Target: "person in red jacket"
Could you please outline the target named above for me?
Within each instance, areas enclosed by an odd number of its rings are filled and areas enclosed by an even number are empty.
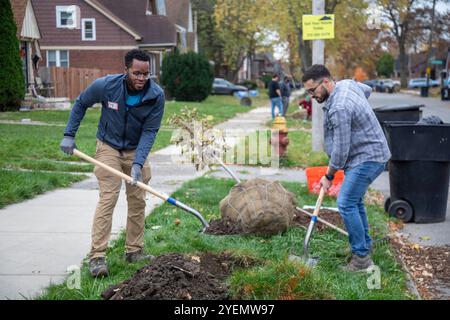
[[[307,110],[307,120],[311,120],[312,114],[312,103],[311,99],[309,95],[306,95],[305,98],[300,100],[299,105],[300,106]]]

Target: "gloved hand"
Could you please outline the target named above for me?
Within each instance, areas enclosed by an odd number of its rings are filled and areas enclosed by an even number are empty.
[[[133,179],[132,183],[130,184],[136,186],[138,181],[141,182],[142,182],[142,169],[141,165],[137,164],[133,164],[131,169],[131,173],[130,175]]]
[[[74,137],[68,136],[64,136],[60,144],[60,149],[65,153],[72,156],[74,148],[77,148],[74,139]]]

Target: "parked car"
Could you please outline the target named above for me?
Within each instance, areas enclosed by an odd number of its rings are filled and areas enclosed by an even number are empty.
[[[400,84],[399,84],[395,82],[391,79],[379,79],[376,87],[376,91],[381,92],[387,92],[391,93],[398,92],[400,89]]]
[[[425,77],[423,78],[415,78],[410,80],[408,84],[408,88],[413,89],[417,88],[426,87],[427,83],[427,79]],[[438,80],[434,80],[430,79],[430,86],[435,87],[441,86],[440,85],[440,81]]]
[[[367,80],[362,82],[364,83],[362,84],[365,84],[369,86],[373,89],[375,89],[378,84],[379,81],[377,80]]]
[[[211,94],[222,95],[232,95],[236,92],[241,91],[248,91],[247,87],[236,85],[224,79],[220,78],[215,78],[213,84]]]

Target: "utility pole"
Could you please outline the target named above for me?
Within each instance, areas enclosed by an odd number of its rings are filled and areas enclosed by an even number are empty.
[[[323,111],[321,105],[314,99],[312,99],[312,151],[323,151]],[[324,40],[313,40],[312,53],[312,64],[324,64],[324,54],[325,44]],[[312,0],[313,15],[321,15],[325,14],[325,0]]]
[[[431,22],[429,40],[429,45],[427,59],[427,64],[426,75],[427,81],[426,80],[427,91],[429,88],[431,72],[431,62],[432,42],[433,31],[434,27],[435,19],[435,12],[436,0],[433,0],[433,3],[431,15]]]

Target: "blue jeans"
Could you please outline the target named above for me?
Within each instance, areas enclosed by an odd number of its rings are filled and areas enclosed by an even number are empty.
[[[277,97],[275,98],[271,98],[271,107],[272,119],[275,118],[275,107],[278,106],[279,114],[282,115],[283,115],[283,110],[282,101],[281,97]]]
[[[368,161],[360,164],[353,168],[345,170],[345,177],[338,196],[337,202],[339,211],[344,221],[347,230],[349,234],[349,240],[353,254],[363,257],[370,253],[372,242],[369,233],[369,227],[366,212],[364,205],[364,196],[367,191],[369,186],[384,170],[385,163],[372,162]]]

